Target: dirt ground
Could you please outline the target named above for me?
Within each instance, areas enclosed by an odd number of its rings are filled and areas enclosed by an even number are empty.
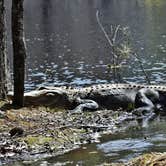
[[[46,157],[53,156],[67,152],[80,147],[80,145],[97,141],[96,133],[102,134],[107,133],[113,133],[126,128],[132,125],[137,125],[137,121],[135,117],[130,113],[119,110],[115,111],[109,110],[104,110],[92,112],[86,112],[79,114],[72,114],[66,110],[62,110],[54,108],[40,107],[26,107],[19,109],[14,108],[8,103],[1,101],[0,104],[0,159],[2,163],[6,163],[11,161]],[[165,154],[156,154],[148,154],[132,160],[126,164],[136,166],[151,166],[161,163],[166,163]],[[113,165],[106,163],[102,165]],[[112,164],[115,165],[120,165],[118,164]]]

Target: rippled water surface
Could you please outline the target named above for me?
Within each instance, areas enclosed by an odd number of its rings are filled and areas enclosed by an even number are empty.
[[[129,27],[131,32],[132,42],[139,55],[142,60],[143,65],[153,83],[165,83],[166,71],[166,21],[165,23],[166,14],[165,10],[166,6],[166,0],[122,0],[40,0],[28,0],[24,2],[25,6],[25,28],[27,48],[28,53],[27,58],[26,83],[26,89],[31,89],[41,85],[56,85],[69,84],[80,85],[98,83],[114,82],[112,73],[108,73],[107,67],[112,61],[111,50],[96,20],[96,11],[100,11],[100,19],[108,34],[110,35],[111,25],[115,26],[119,25]],[[125,66],[117,79],[121,82],[146,82],[144,75],[141,70],[139,64],[134,58],[131,57],[123,62]],[[9,53],[11,53],[11,49],[9,47]]]
[[[54,166],[62,165],[69,166],[71,165],[76,166],[74,165],[83,166],[90,166],[97,165],[101,164],[105,162],[126,162],[133,158],[145,153],[156,152],[165,152],[166,148],[166,123],[164,119],[159,121],[154,121],[147,126],[142,128],[140,127],[132,128],[127,130],[127,131],[114,134],[106,135],[100,138],[100,142],[87,145],[84,146],[79,149],[76,150],[71,152],[64,155],[59,156],[45,159],[37,162],[34,162],[30,165],[40,165],[40,166],[44,165],[48,166],[49,165],[56,165]]]

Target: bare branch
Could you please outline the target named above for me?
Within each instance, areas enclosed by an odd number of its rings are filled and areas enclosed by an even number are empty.
[[[99,25],[105,36],[110,46],[113,47],[113,44],[108,35],[100,21],[99,16],[99,11],[97,9],[96,15],[97,21]]]
[[[143,66],[142,62],[138,56],[137,53],[134,53],[134,55],[138,61],[140,65],[140,67],[145,76],[146,80],[148,84],[152,84],[151,83],[150,79]]]
[[[119,32],[120,25],[118,25],[115,30],[112,41],[113,41],[113,43],[114,45],[117,37],[118,30]]]

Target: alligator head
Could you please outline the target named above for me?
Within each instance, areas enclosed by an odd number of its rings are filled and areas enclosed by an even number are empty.
[[[58,89],[51,89],[43,88],[43,87],[36,90],[29,92],[25,93],[24,96],[25,101],[25,105],[31,105],[40,106],[38,105],[47,106],[54,107],[54,106],[58,107],[62,107],[67,106],[65,107],[70,108],[72,104],[72,103],[68,96],[65,92],[65,91]]]

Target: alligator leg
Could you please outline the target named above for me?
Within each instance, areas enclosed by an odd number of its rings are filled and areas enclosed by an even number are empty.
[[[154,106],[153,102],[154,103],[157,103],[155,102],[159,101],[159,93],[157,91],[150,89],[142,88],[144,89],[140,89],[136,95],[135,102],[135,107],[139,108],[137,107],[148,106]]]
[[[69,113],[80,113],[86,109],[91,110],[95,110],[99,108],[99,106],[95,101],[87,99],[82,99],[78,97],[76,100],[76,101],[79,105],[74,109],[69,111],[71,112]]]
[[[158,102],[159,98],[159,93],[157,91],[150,89],[141,89],[141,91],[140,89],[136,95],[135,100],[135,108],[133,112],[133,114],[141,116],[148,116],[150,117],[154,115],[154,112],[156,108],[155,105]]]

